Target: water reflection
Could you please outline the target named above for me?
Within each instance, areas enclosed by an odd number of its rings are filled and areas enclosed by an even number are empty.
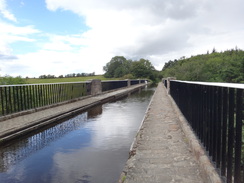
[[[62,123],[42,131],[30,137],[15,141],[15,142],[0,148],[0,172],[6,172],[9,168],[10,166],[15,164],[24,159],[33,153],[47,146],[52,142],[62,137],[66,134],[72,131],[79,129],[88,119],[89,118],[94,118],[99,115],[102,114],[102,106],[100,105],[91,109],[86,112],[79,115]]]
[[[136,93],[122,100],[98,106],[73,118],[41,131],[36,134],[18,141],[5,147],[0,147],[0,168],[2,173],[0,173],[0,182],[50,182],[54,183],[63,182],[116,182],[128,157],[128,151],[137,130],[140,124],[147,106],[154,91],[149,88]]]
[[[52,142],[62,137],[66,134],[81,127],[84,123],[80,123],[87,121],[87,112],[86,112],[62,123],[50,128],[40,132],[39,133],[28,138],[16,141],[13,144],[3,147],[0,148],[0,153],[1,157],[0,162],[0,171],[3,172],[7,171],[11,165],[13,165],[39,150],[47,146]]]
[[[99,105],[92,108],[93,109],[88,110],[88,118],[94,118],[101,114],[102,114],[102,105]]]

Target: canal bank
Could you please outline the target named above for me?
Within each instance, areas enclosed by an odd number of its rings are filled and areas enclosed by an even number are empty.
[[[32,110],[31,113],[4,120],[0,122],[0,144],[5,143],[10,140],[31,132],[31,131],[36,130],[40,128],[72,115],[74,115],[78,113],[86,110],[92,107],[114,100],[116,100],[124,96],[145,86],[147,84],[137,84],[139,85],[134,85],[120,89],[109,92],[105,92],[97,95],[87,97],[83,97],[73,102],[69,103],[65,103],[62,105],[49,106],[42,109],[37,110],[36,112]]]
[[[178,114],[176,112],[164,86],[160,82],[155,92],[141,126],[131,147],[130,152],[130,156],[121,175],[119,182],[122,183],[171,183],[175,182],[188,183],[205,183],[212,182],[208,179],[210,175],[203,174],[205,173],[201,168],[189,144],[193,140],[187,138],[180,125],[180,120]]]

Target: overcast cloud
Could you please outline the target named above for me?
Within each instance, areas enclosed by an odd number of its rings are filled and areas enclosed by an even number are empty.
[[[212,50],[215,47],[217,51],[222,51],[236,47],[244,49],[244,10],[244,0],[204,0],[200,1],[188,0],[115,0],[91,0],[87,1],[75,0],[46,0],[46,8],[50,11],[54,12],[61,11],[70,11],[80,16],[86,22],[87,30],[81,30],[79,34],[72,34],[62,35],[46,32],[37,28],[33,25],[18,26],[18,19],[6,4],[7,1],[0,0],[0,9],[1,13],[4,18],[0,20],[0,62],[5,64],[9,54],[13,59],[7,66],[0,66],[2,74],[29,76],[38,76],[42,74],[66,74],[75,72],[96,72],[96,74],[103,73],[102,68],[113,56],[122,55],[129,59],[138,59],[142,58],[149,59],[157,69],[161,70],[165,62],[179,58],[182,56],[190,57],[192,55],[202,54]],[[14,56],[10,45],[15,42],[29,42],[38,47],[37,50],[28,52]],[[20,66],[18,71],[14,65]]]

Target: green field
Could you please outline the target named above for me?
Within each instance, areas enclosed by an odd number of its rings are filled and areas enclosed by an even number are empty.
[[[57,78],[47,79],[31,78],[26,79],[27,84],[31,84],[44,83],[54,83],[71,82],[77,82],[86,81],[94,79],[107,80],[118,80],[118,78],[104,78],[104,76],[102,75],[97,75],[95,76],[78,77],[64,78]]]

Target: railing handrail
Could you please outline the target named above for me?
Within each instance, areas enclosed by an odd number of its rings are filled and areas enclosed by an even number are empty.
[[[123,81],[129,81],[127,80],[104,80],[100,82],[110,82]]]
[[[146,81],[148,79],[126,79],[122,80],[104,80],[100,82],[109,82],[122,81],[126,81],[127,83],[128,80],[133,81],[138,81],[143,80],[141,81],[145,80]]]
[[[4,87],[19,86],[28,86],[43,85],[49,85],[53,84],[51,85],[57,84],[55,85],[60,84],[69,84],[84,83],[90,83],[92,82],[88,80],[88,81],[73,82],[66,82],[52,83],[42,83],[28,84],[23,84],[9,85],[0,85],[0,87]]]
[[[229,83],[213,82],[207,82],[191,81],[175,80],[170,80],[173,81],[185,83],[192,84],[204,85],[211,86],[217,86],[231,88],[244,89],[244,84],[242,83]]]
[[[90,80],[85,81],[73,82],[66,82],[50,83],[41,83],[27,84],[23,84],[7,85],[0,85],[0,87],[4,87],[17,86],[26,86],[41,85],[48,85],[53,84],[51,85],[56,84],[68,84],[83,83],[91,83],[92,79]],[[109,82],[124,81],[128,81],[128,79],[126,79],[124,80],[103,80],[100,82]],[[129,79],[131,81],[145,80],[147,79]]]

